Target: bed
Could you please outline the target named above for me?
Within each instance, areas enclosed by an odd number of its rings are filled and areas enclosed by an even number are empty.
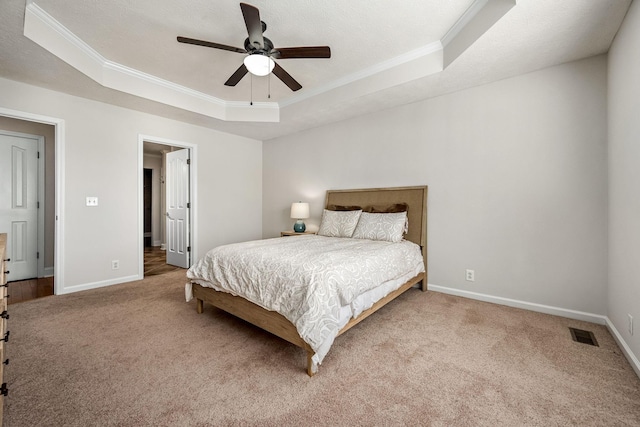
[[[396,212],[384,210],[391,206],[404,206],[406,221],[402,242],[392,243],[386,241],[338,237],[333,237],[321,228],[323,236],[305,235],[248,242],[214,248],[188,270],[190,280],[185,289],[187,300],[195,298],[197,312],[202,314],[205,302],[247,321],[305,350],[307,354],[307,374],[312,377],[336,338],[412,287],[419,285],[423,291],[427,291],[427,251],[426,244],[427,186],[404,187],[326,191],[325,206],[333,216],[335,211],[353,211],[361,207],[367,212]],[[377,270],[377,264],[399,264],[402,273]],[[314,281],[320,280],[336,292],[328,292],[323,288],[317,288],[305,275],[310,271]],[[318,300],[317,305],[297,309],[298,299],[306,304],[311,300]],[[342,281],[361,285],[357,291],[343,285]],[[321,274],[316,265],[327,267],[331,271]],[[239,279],[227,275],[230,271],[241,272]],[[389,257],[387,263],[368,256]],[[297,269],[291,273],[284,267]],[[321,280],[324,274],[328,280]]]

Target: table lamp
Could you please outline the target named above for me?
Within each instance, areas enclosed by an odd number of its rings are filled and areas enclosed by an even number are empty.
[[[290,217],[297,220],[293,228],[295,232],[301,233],[305,231],[306,227],[303,220],[309,218],[309,203],[298,202],[296,203],[292,203],[291,208],[291,212]]]

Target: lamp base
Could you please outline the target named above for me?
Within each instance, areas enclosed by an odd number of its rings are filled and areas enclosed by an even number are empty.
[[[303,220],[299,219],[301,220],[297,220],[293,227],[293,230],[296,232],[301,233],[305,231],[306,227],[303,221]]]

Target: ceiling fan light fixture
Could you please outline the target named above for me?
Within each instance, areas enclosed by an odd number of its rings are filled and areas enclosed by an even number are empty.
[[[265,76],[271,73],[275,65],[275,63],[271,57],[259,53],[257,54],[251,54],[245,57],[244,64],[250,73],[257,76]]]

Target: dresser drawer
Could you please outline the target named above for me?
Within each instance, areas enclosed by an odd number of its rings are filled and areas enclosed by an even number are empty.
[[[0,426],[2,426],[3,422],[3,415],[4,399],[4,395],[0,393]],[[4,363],[0,363],[0,385],[4,385],[3,375],[4,367]],[[0,345],[0,361],[3,362],[5,361],[5,356],[4,345]]]
[[[0,341],[0,427],[2,424],[3,417],[4,397],[8,392],[6,383],[4,381],[4,375],[5,360],[8,364],[5,348],[8,337],[7,324],[8,313],[7,312],[7,294],[8,288],[6,287],[7,279],[5,272],[7,271],[7,266],[5,261],[6,257],[6,233],[0,233],[0,286],[0,300],[0,311],[3,315],[0,319],[0,337],[3,341]]]

